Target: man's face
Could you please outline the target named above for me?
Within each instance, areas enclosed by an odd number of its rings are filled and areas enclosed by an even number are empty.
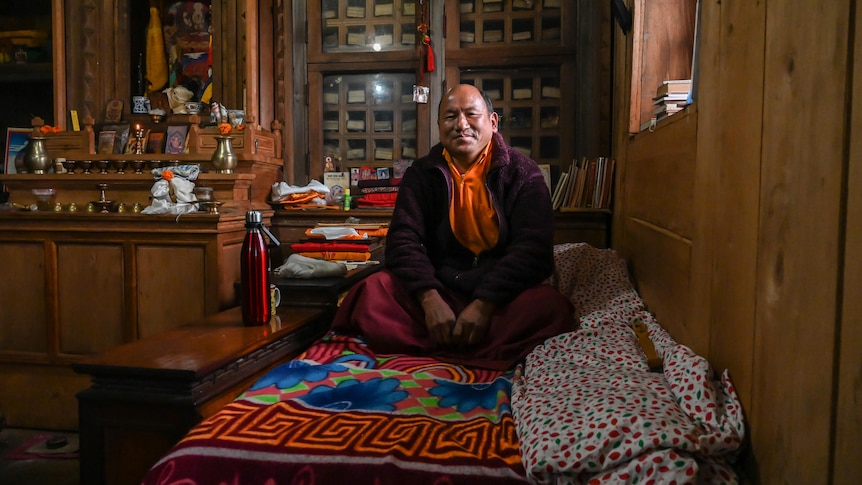
[[[465,164],[472,164],[487,145],[498,128],[498,115],[494,112],[489,113],[483,97],[477,88],[469,85],[459,85],[447,92],[442,101],[438,119],[439,135],[441,142],[454,159]]]

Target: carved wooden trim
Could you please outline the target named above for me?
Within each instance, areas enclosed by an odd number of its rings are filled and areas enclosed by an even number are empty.
[[[82,8],[83,16],[81,64],[82,68],[82,83],[81,98],[82,106],[80,115],[87,116],[93,116],[97,113],[95,96],[97,76],[96,75],[96,68],[98,67],[96,30],[97,16],[97,6],[95,0],[85,0]]]

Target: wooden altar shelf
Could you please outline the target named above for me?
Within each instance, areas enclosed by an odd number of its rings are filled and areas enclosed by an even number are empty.
[[[28,207],[37,201],[31,190],[53,188],[56,192],[56,202],[60,203],[62,208],[61,213],[73,216],[85,211],[88,203],[98,201],[100,196],[99,184],[107,184],[106,193],[107,200],[124,204],[130,209],[136,203],[143,207],[150,205],[150,190],[154,181],[153,175],[147,171],[141,174],[136,174],[127,169],[125,174],[110,173],[101,175],[96,168],[96,173],[86,174],[22,174],[0,175],[0,183],[6,186],[10,194],[10,202]],[[195,182],[196,186],[212,187],[215,200],[224,202],[218,211],[226,213],[231,211],[244,212],[252,209],[263,210],[271,208],[265,201],[271,186],[266,188],[266,194],[256,194],[254,185],[255,175],[247,173],[221,174],[211,173],[201,173]],[[68,212],[68,205],[75,202],[78,210],[77,214]]]

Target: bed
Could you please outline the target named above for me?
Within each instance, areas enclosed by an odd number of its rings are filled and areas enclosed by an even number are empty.
[[[733,465],[746,431],[742,410],[727,371],[717,376],[702,357],[674,341],[647,310],[629,280],[624,261],[614,252],[580,243],[555,245],[556,270],[549,282],[573,301],[581,328],[546,340],[513,369],[501,372],[470,368],[422,357],[376,354],[359,338],[329,333],[297,358],[272,370],[223,409],[197,425],[147,473],[143,484],[358,484],[652,483],[737,483]],[[630,323],[641,319],[664,364],[658,373],[652,371]]]

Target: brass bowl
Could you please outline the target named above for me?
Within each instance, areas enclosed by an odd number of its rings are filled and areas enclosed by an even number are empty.
[[[118,174],[124,174],[125,172],[125,167],[128,161],[124,160],[114,160],[113,162],[114,166],[117,171]]]
[[[152,169],[156,169],[160,167],[162,162],[160,161],[162,160],[149,160],[147,163],[148,168]]]
[[[145,162],[142,160],[134,160],[129,162],[131,167],[134,171],[135,174],[143,174],[142,170]]]
[[[104,200],[99,201],[92,201],[91,204],[95,207],[95,211],[101,213],[108,213],[113,211],[114,201]]]
[[[111,166],[110,161],[106,160],[97,160],[95,163],[101,174],[107,174],[108,172],[108,168]]]
[[[82,169],[84,174],[88,174],[92,173],[91,168],[93,164],[92,160],[79,160],[76,162],[78,167]]]
[[[75,169],[77,166],[77,161],[73,160],[65,160],[61,163],[66,170],[68,174],[73,174],[75,173]]]

